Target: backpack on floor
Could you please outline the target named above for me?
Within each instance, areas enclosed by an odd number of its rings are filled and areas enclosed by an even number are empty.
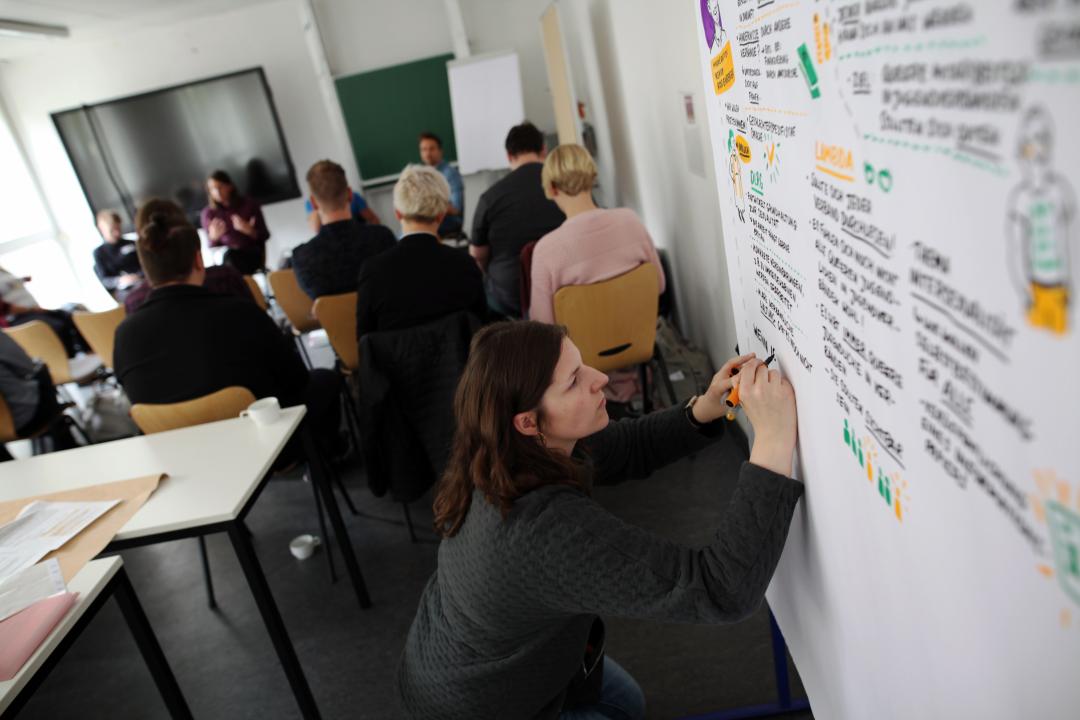
[[[667,318],[661,316],[658,322],[656,342],[666,362],[668,374],[675,391],[675,396],[682,401],[692,396],[701,394],[709,385],[715,372],[707,354],[689,342]],[[670,403],[662,383],[654,382],[650,384],[658,408]]]

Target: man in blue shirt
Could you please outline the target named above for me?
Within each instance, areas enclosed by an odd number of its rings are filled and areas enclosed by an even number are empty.
[[[443,158],[442,140],[432,132],[424,132],[419,135],[419,152],[423,163],[436,169],[444,176],[450,187],[450,204],[445,217],[438,229],[439,236],[443,238],[461,235],[463,224],[464,196],[463,181],[459,171]]]

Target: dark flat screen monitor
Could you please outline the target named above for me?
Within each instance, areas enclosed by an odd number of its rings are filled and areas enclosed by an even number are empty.
[[[111,209],[120,213],[126,231],[132,230],[135,210],[142,202],[155,197],[176,201],[194,222],[207,202],[205,180],[213,170],[226,170],[242,194],[249,194],[263,204],[300,197],[294,170],[265,76],[261,67],[51,114],[92,211]]]

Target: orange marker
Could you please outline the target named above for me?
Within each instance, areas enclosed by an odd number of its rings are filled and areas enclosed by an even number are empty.
[[[736,384],[729,393],[725,402],[731,410],[727,414],[727,420],[734,420],[734,409],[740,404],[739,395],[739,386]],[[768,367],[775,358],[775,353],[772,353],[764,362],[765,367]],[[732,370],[732,377],[739,372],[739,367]]]

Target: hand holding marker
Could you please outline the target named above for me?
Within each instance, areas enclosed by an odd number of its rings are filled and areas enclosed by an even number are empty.
[[[739,394],[739,386],[736,382],[725,400],[725,404],[730,408],[726,416],[729,421],[735,420],[735,409],[740,405]],[[769,355],[763,363],[766,368],[772,363],[775,358],[775,352]],[[731,376],[736,375],[739,371],[740,367],[734,367],[731,372]]]

